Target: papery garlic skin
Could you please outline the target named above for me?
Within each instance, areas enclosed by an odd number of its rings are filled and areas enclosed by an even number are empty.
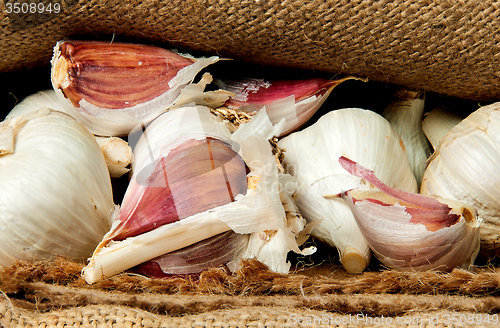
[[[409,166],[403,142],[392,126],[381,116],[371,111],[354,108],[348,108],[327,113],[311,126],[301,131],[293,133],[279,141],[278,145],[285,150],[285,170],[298,180],[298,188],[295,200],[300,212],[308,222],[321,221],[311,235],[337,248],[344,268],[351,273],[361,273],[369,263],[371,253],[367,243],[359,229],[348,205],[339,199],[325,199],[323,195],[335,194],[354,188],[368,189],[373,188],[362,180],[349,174],[338,164],[338,158],[344,155],[354,159],[375,170],[382,180],[392,186],[413,192],[418,191],[415,178]]]
[[[478,254],[480,245],[479,228],[481,221],[475,209],[466,203],[454,200],[449,200],[438,197],[427,197],[416,194],[412,194],[385,186],[371,171],[367,170],[354,162],[341,157],[341,165],[354,175],[362,177],[382,190],[350,190],[340,193],[340,197],[348,204],[352,211],[359,227],[375,255],[383,264],[389,268],[401,271],[422,271],[434,269],[445,271],[449,271],[458,266],[469,269]]]
[[[110,179],[103,155],[93,136],[79,123],[68,115],[46,108],[5,120],[0,125],[13,127],[15,145],[14,152],[0,157],[0,244],[0,266],[8,266],[16,260],[33,261],[61,256],[76,261],[82,261],[90,255],[103,236],[110,229],[114,208]]]
[[[175,109],[160,116],[150,124],[142,134],[134,150],[135,154],[132,181],[124,198],[121,210],[133,213],[135,204],[127,205],[125,199],[140,199],[145,190],[140,184],[139,175],[148,176],[147,171],[154,173],[151,164],[166,158],[171,151],[187,143],[211,138],[222,141],[232,146],[234,151],[244,160],[250,171],[247,176],[248,180],[248,189],[245,194],[236,194],[233,201],[189,216],[128,238],[124,235],[117,240],[112,238],[121,234],[123,224],[118,219],[96,250],[88,266],[82,271],[86,282],[91,283],[167,253],[180,249],[229,230],[252,237],[267,231],[277,231],[269,239],[258,245],[251,241],[247,247],[253,251],[246,251],[241,254],[245,257],[254,257],[268,265],[271,269],[280,272],[287,272],[290,264],[286,262],[286,255],[291,249],[300,252],[295,237],[305,225],[305,220],[289,223],[280,196],[280,178],[268,139],[278,134],[282,130],[282,125],[272,125],[264,111],[258,114],[249,122],[241,125],[232,135],[224,122],[210,112],[209,108],[201,106],[189,106]],[[268,245],[278,239],[280,243],[288,246],[273,251]],[[269,256],[269,251],[277,256]],[[310,248],[303,251],[310,252]]]
[[[432,152],[431,146],[422,129],[422,121],[424,113],[425,103],[425,93],[420,91],[406,89],[401,87],[393,96],[394,98],[390,105],[383,111],[382,116],[387,119],[399,134],[404,142],[409,164],[411,169],[414,174],[417,181],[417,185],[420,186],[423,174],[424,173],[427,159]]]
[[[500,160],[500,103],[494,103],[487,106],[481,107],[459,123],[443,136],[433,155],[431,156],[425,173],[420,192],[425,195],[437,195],[444,198],[460,200],[467,203],[476,208],[480,217],[484,220],[481,226],[481,253],[493,252],[492,256],[500,252],[497,245],[500,241],[500,220],[500,204],[498,200],[500,196],[500,168],[498,164]]]
[[[422,128],[427,138],[435,150],[438,147],[439,143],[444,135],[460,122],[463,118],[441,107],[437,107],[429,112],[425,113],[425,117],[422,122]]]
[[[192,82],[198,72],[207,66],[220,60],[217,56],[197,59],[185,56],[157,47],[133,44],[90,41],[60,41],[55,45],[52,61],[51,79],[54,90],[67,112],[85,125],[94,134],[104,136],[125,136],[138,124],[146,124],[171,107],[185,86]]]

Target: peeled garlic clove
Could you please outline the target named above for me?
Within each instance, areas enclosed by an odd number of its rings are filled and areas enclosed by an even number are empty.
[[[53,55],[51,76],[53,87],[68,113],[79,120],[94,134],[105,136],[125,136],[136,126],[141,123],[148,123],[171,106],[179,95],[183,87],[191,83],[198,72],[208,65],[217,61],[218,57],[196,59],[187,57],[159,47],[132,44],[91,41],[61,41],[56,44]]]
[[[184,248],[161,256],[150,260],[132,269],[132,271],[151,277],[162,278],[174,275],[183,275],[198,274],[205,270],[226,265],[230,266],[232,261],[241,258],[241,253],[247,248],[249,235],[238,234],[232,231],[228,231],[214,236]]]
[[[325,199],[322,195],[333,194],[355,188],[368,189],[373,188],[361,179],[348,174],[338,163],[338,158],[344,155],[353,158],[367,166],[372,167],[384,182],[394,187],[413,192],[418,190],[414,176],[410,169],[403,143],[397,132],[382,116],[367,110],[349,108],[330,112],[321,117],[316,123],[301,131],[293,133],[279,141],[278,145],[285,150],[285,170],[298,180],[298,188],[295,200],[302,215],[308,222],[321,221],[311,235],[337,248],[344,268],[351,273],[361,273],[370,262],[370,249],[357,225],[349,206],[340,200]]]
[[[229,91],[236,94],[224,104],[229,108],[233,108],[250,113],[259,110],[265,106],[270,119],[272,123],[277,124],[282,118],[286,118],[286,124],[284,130],[279,137],[281,137],[299,129],[303,125],[312,117],[328,97],[333,89],[341,83],[347,80],[356,78],[349,77],[338,80],[329,80],[317,78],[298,80],[275,80],[267,81],[263,79],[219,80],[215,82],[221,89]]]
[[[282,124],[272,125],[264,111],[259,113],[249,122],[241,125],[237,131],[231,134],[225,122],[212,114],[209,108],[201,106],[188,106],[166,112],[153,121],[142,133],[134,149],[133,175],[117,219],[108,233],[101,242],[83,273],[86,282],[92,283],[150,260],[189,246],[211,237],[231,230],[248,236],[248,246],[240,255],[245,258],[253,257],[266,264],[274,271],[287,272],[290,266],[286,259],[288,252],[309,253],[311,249],[299,250],[297,238],[305,226],[305,219],[294,217],[290,219],[281,199],[284,191],[289,195],[295,191],[294,178],[279,172],[268,140],[281,132]],[[268,240],[254,240],[264,232],[271,232]],[[280,245],[277,249],[271,245]]]
[[[422,128],[427,138],[430,142],[434,149],[436,149],[443,136],[462,120],[463,118],[447,110],[442,107],[437,107],[429,112],[425,114],[425,118],[422,122]]]
[[[381,191],[351,190],[340,193],[340,197],[349,205],[360,228],[368,243],[378,259],[386,266],[392,269],[403,271],[415,270],[420,271],[434,269],[450,271],[457,265],[467,269],[472,265],[479,251],[479,228],[481,221],[478,217],[475,209],[469,205],[460,201],[444,199],[439,197],[430,197],[410,193],[386,186],[383,182],[377,179],[373,172],[342,156],[339,161],[342,166],[352,174],[362,178],[375,185]]]
[[[102,137],[96,136],[96,140],[103,152],[108,169],[111,177],[114,178],[118,178],[122,176],[130,171],[130,167],[129,167],[133,160],[133,155],[132,150],[128,143],[125,140],[118,137]]]
[[[67,114],[45,108],[22,115],[16,116],[0,123],[0,131],[7,126],[14,137],[14,150],[9,154],[0,156],[0,250],[0,266],[9,266],[16,260],[24,260],[28,261],[55,258],[57,255],[77,261],[86,260],[111,226],[114,208],[110,178],[103,155],[92,134],[82,125]],[[0,132],[1,141],[4,133]]]
[[[411,169],[415,176],[418,185],[420,186],[423,174],[425,169],[426,161],[432,152],[431,147],[422,129],[422,121],[424,113],[425,101],[425,96],[424,92],[401,88],[393,95],[394,99],[388,107],[383,111],[382,116],[387,119],[399,134],[403,140]]]
[[[421,193],[427,195],[437,195],[444,198],[460,200],[469,204],[477,209],[479,215],[483,220],[481,227],[481,253],[487,254],[488,257],[500,254],[498,246],[500,242],[500,204],[498,200],[500,196],[500,143],[500,102],[479,108],[459,123],[443,136],[433,155],[431,156],[422,182]]]

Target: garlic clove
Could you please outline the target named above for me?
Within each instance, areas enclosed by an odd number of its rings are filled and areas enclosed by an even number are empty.
[[[407,88],[401,88],[393,95],[394,99],[388,107],[383,111],[382,116],[387,119],[399,134],[404,142],[410,167],[415,176],[418,186],[420,186],[422,178],[425,168],[427,159],[432,152],[431,147],[422,129],[422,121],[424,113],[425,101],[425,93],[420,91],[405,89]]]
[[[232,202],[238,194],[245,194],[247,189],[247,168],[241,156],[231,149],[231,145],[210,137],[204,140],[190,140],[172,149],[168,154],[155,163],[154,168],[147,167],[136,174],[125,194],[123,203],[118,219],[120,223],[109,236],[109,240],[122,240],[152,230],[156,227],[181,220],[198,213]]]
[[[268,140],[281,132],[282,124],[272,125],[264,111],[259,112],[250,122],[241,125],[237,131],[231,134],[225,122],[211,113],[209,108],[201,106],[185,106],[162,114],[143,131],[134,149],[133,175],[117,219],[108,233],[95,250],[89,264],[82,272],[87,283],[92,283],[171,252],[184,248],[206,239],[230,230],[248,236],[248,246],[240,255],[245,258],[253,257],[269,266],[272,271],[285,272],[289,271],[290,263],[286,262],[286,256],[290,250],[306,254],[315,250],[308,248],[299,251],[298,240],[303,239],[301,233],[305,226],[305,220],[298,216],[289,217],[281,199],[284,191],[291,197],[296,187],[293,178],[278,171],[277,164]],[[277,231],[264,240],[256,240],[265,231]],[[203,195],[203,190],[215,190],[216,197]],[[163,195],[172,192],[171,201]],[[148,215],[152,223],[143,219],[143,215]],[[172,167],[164,171],[170,162]],[[209,197],[212,201],[205,201],[204,197]],[[141,215],[134,215],[138,211],[142,211]],[[192,198],[191,191],[197,196]],[[215,179],[210,178],[215,172]],[[279,248],[271,247],[278,244]]]
[[[205,67],[217,61],[218,57],[196,59],[178,54],[158,47],[132,44],[91,41],[61,41],[56,44],[53,56],[51,77],[54,90],[68,113],[78,119],[94,134],[105,136],[123,136],[128,134],[137,124],[149,122],[172,105],[184,86],[192,82],[197,73]]]
[[[272,123],[277,124],[282,118],[286,119],[284,131],[278,137],[282,137],[292,132],[297,130],[307,122],[316,112],[328,97],[333,89],[341,83],[347,80],[357,78],[351,77],[347,77],[339,80],[330,80],[317,78],[298,80],[275,80],[267,81],[263,79],[219,80],[214,82],[222,89],[234,93],[235,96],[226,101],[225,106],[249,113],[259,111],[264,105]]]
[[[362,178],[376,186],[381,191],[367,190],[351,190],[345,191],[332,197],[340,197],[349,205],[362,232],[377,258],[389,268],[402,271],[416,270],[420,271],[434,269],[450,271],[457,266],[468,268],[472,265],[479,251],[479,228],[481,221],[473,207],[465,203],[459,201],[414,194],[387,186],[376,177],[373,172],[345,157],[340,157],[339,162],[349,173]]]
[[[233,261],[241,258],[241,253],[247,248],[249,235],[240,234],[229,231],[211,237],[189,246],[152,259],[137,266],[130,270],[150,277],[163,278],[175,275],[185,275],[198,274],[205,270],[226,265],[231,266]]]
[[[301,131],[290,134],[279,141],[278,145],[285,151],[284,164],[286,171],[297,179],[299,185],[295,199],[300,212],[308,222],[320,222],[311,233],[312,236],[329,244],[337,249],[343,266],[349,273],[361,273],[369,263],[371,254],[369,247],[358,226],[348,205],[340,200],[324,199],[323,194],[336,194],[344,190],[355,188],[369,189],[373,187],[359,178],[347,174],[338,162],[338,157],[346,155],[374,168],[384,182],[398,188],[413,192],[418,190],[414,176],[410,169],[403,143],[395,129],[380,115],[368,110],[351,108],[332,111],[322,116],[316,123]]]
[[[443,136],[462,120],[463,118],[449,111],[442,107],[437,107],[429,112],[425,114],[425,118],[422,122],[422,128],[427,138],[430,142],[434,149],[436,149]]]

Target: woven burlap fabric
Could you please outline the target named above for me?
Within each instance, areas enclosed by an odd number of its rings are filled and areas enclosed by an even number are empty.
[[[450,273],[426,272],[403,273],[390,271],[376,272],[366,272],[361,275],[348,275],[339,267],[318,267],[313,272],[305,273],[278,274],[270,271],[257,261],[247,261],[235,275],[230,275],[221,269],[210,269],[196,279],[176,278],[165,280],[150,279],[142,276],[124,274],[112,277],[93,285],[86,284],[80,275],[82,265],[66,261],[57,262],[22,263],[0,271],[0,325],[7,327],[230,327],[296,327],[299,320],[327,320],[329,324],[338,320],[338,327],[388,327],[361,320],[368,317],[374,318],[408,318],[420,321],[418,325],[402,321],[389,327],[443,327],[453,316],[462,318],[463,323],[459,327],[495,327],[492,316],[500,312],[500,273],[496,269],[486,268],[471,272],[457,269]],[[345,323],[348,318],[359,318],[360,314],[364,316],[354,324]],[[428,321],[439,313],[439,325]],[[491,324],[481,325],[480,321],[488,318]],[[319,323],[315,325],[307,324],[301,326],[326,326]],[[328,275],[322,274],[325,270],[330,271]]]
[[[0,46],[1,50],[0,71],[7,71],[47,64],[51,56],[51,50],[57,40],[85,35],[89,37],[110,39],[113,33],[119,41],[125,37],[144,42],[158,42],[192,50],[269,65],[318,70],[334,73],[351,74],[372,79],[474,100],[500,100],[499,2],[489,0],[452,1],[440,0],[429,1],[413,0],[324,0],[320,1],[288,0],[283,1],[255,0],[224,1],[220,0],[128,0],[60,0],[62,11],[56,14],[7,13],[5,3],[0,6]]]

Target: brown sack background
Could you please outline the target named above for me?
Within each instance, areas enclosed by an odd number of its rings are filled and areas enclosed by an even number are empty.
[[[164,0],[160,1],[144,0],[41,0],[45,5],[60,3],[62,8],[59,13],[7,13],[9,0],[0,4],[0,73],[49,64],[53,45],[57,40],[85,35],[96,37],[104,35],[134,38],[141,41],[169,44],[189,50],[219,55],[261,64],[356,75],[376,81],[393,83],[470,100],[500,100],[500,34],[499,1],[391,0],[331,0],[315,1],[293,0],[276,1],[264,0]]]

